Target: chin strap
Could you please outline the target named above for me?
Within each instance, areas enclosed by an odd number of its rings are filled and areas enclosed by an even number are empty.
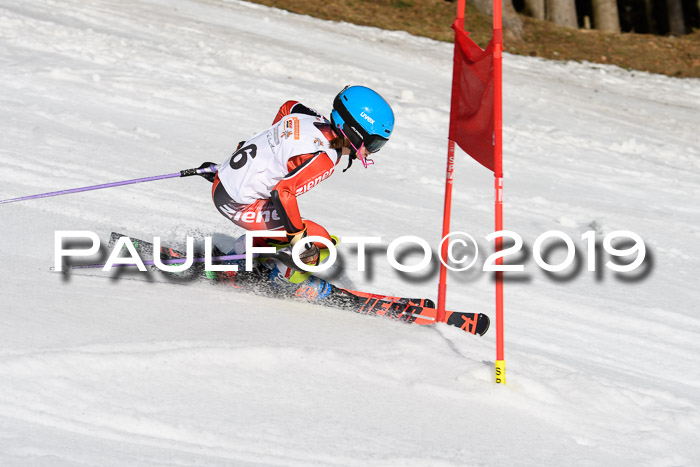
[[[353,148],[353,150],[349,155],[348,164],[347,166],[343,171],[344,174],[351,166],[354,159],[355,160],[357,158],[356,153]]]

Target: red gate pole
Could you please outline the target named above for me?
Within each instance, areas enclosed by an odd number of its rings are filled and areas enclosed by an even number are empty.
[[[497,232],[503,230],[503,180],[502,157],[502,49],[503,45],[502,22],[502,0],[493,0],[493,34],[494,46],[493,50],[494,94],[494,165],[495,187],[495,228]],[[496,339],[497,343],[495,369],[496,383],[505,384],[504,332],[504,319],[503,272],[499,270],[496,274]],[[495,245],[496,251],[501,251],[503,243],[502,237],[497,237]],[[502,258],[498,258],[495,264],[500,265],[504,264]]]
[[[449,139],[448,144],[447,167],[446,173],[445,194],[443,217],[443,221],[442,240],[449,234],[450,227],[454,164],[455,142]],[[449,241],[443,241],[440,253],[442,260],[440,267],[438,294],[437,322],[445,322],[446,298],[446,284],[447,270],[446,266]],[[465,4],[465,0],[458,0],[457,13],[458,24],[463,30],[464,24]]]
[[[442,237],[443,241],[449,233],[450,227],[451,210],[454,164],[455,142],[449,139],[448,144],[447,171],[446,176],[444,208]],[[442,261],[440,267],[438,299],[437,322],[445,322],[446,292],[446,281],[447,269],[445,265],[447,262],[447,256],[449,240],[442,242],[441,253]]]

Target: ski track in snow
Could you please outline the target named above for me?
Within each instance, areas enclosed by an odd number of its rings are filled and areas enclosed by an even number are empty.
[[[508,386],[493,384],[494,330],[479,340],[447,326],[425,328],[318,307],[235,293],[226,288],[94,277],[99,271],[65,278],[52,272],[55,230],[92,230],[106,243],[112,230],[181,247],[186,235],[212,235],[225,248],[240,233],[210,205],[209,185],[201,179],[168,180],[0,206],[0,465],[541,465],[550,464],[664,466],[696,465],[700,453],[695,440],[700,429],[700,325],[697,288],[700,230],[700,79],[676,79],[594,64],[554,62],[504,54],[505,227],[522,235],[530,252],[535,237],[548,230],[563,230],[575,240],[582,266],[577,275],[557,281],[538,271],[531,257],[525,259],[526,274],[506,284],[506,351]],[[348,83],[372,86],[391,101],[397,116],[396,132],[371,169],[340,172],[300,200],[303,213],[338,234],[382,236],[384,244],[407,233],[439,242],[451,71],[451,45],[394,32],[318,20],[235,0],[149,0],[145,1],[5,0],[0,5],[0,199],[161,174],[225,159],[237,142],[266,127],[283,101],[296,98],[326,114],[336,92]],[[625,281],[608,270],[586,272],[583,233],[592,229],[601,237],[618,229],[640,234],[649,248],[651,271],[640,281]],[[491,174],[459,152],[455,175],[453,227],[481,238],[493,229],[493,183]],[[347,268],[341,280],[358,289],[435,298],[437,274],[414,280],[393,271],[378,251],[367,274],[357,273],[353,250],[341,250]],[[450,274],[449,308],[492,313],[494,286],[485,273]]]

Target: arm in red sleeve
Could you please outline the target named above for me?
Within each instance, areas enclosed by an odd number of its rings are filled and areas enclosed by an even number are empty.
[[[279,110],[273,122],[273,125],[280,121],[284,117],[293,113],[303,114],[307,115],[311,115],[319,117],[321,116],[318,112],[305,106],[297,101],[293,100],[289,100],[282,105]]]
[[[279,110],[272,124],[274,125],[278,122],[284,117],[292,113],[292,109],[299,101],[289,100],[282,105]]]
[[[287,176],[279,182],[271,192],[271,200],[284,224],[285,230],[289,233],[297,233],[305,228],[299,210],[296,197],[306,192],[328,177],[333,173],[335,164],[325,152],[320,152],[315,154],[309,154],[305,161],[289,172]]]

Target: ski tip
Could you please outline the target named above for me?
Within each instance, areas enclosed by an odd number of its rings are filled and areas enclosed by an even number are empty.
[[[468,333],[482,336],[487,332],[490,326],[490,320],[487,315],[480,313],[472,313],[452,312],[448,311],[446,315],[446,324],[458,327]]]
[[[476,329],[476,334],[483,336],[488,330],[490,326],[490,319],[487,315],[479,313]]]

